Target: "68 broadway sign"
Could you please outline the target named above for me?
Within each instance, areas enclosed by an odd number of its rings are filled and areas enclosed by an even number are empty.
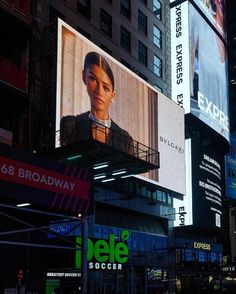
[[[0,177],[1,193],[0,197],[6,199],[10,198],[20,202],[26,201],[31,204],[48,207],[49,209],[62,211],[74,215],[79,213],[86,214],[91,207],[90,202],[90,174],[88,169],[81,169],[75,166],[71,166],[60,162],[52,161],[46,158],[33,154],[13,149],[5,150],[4,146],[1,146],[0,167]]]
[[[125,230],[121,232],[121,236],[120,237],[121,241],[117,242],[114,234],[109,234],[109,241],[101,239],[97,240],[88,239],[88,249],[87,253],[88,269],[93,270],[122,270],[122,266],[127,262],[128,258],[128,247],[126,243],[129,237],[129,232]],[[76,268],[81,268],[81,250],[77,250],[76,255]],[[76,239],[77,245],[81,245],[82,240],[81,237],[77,237]]]

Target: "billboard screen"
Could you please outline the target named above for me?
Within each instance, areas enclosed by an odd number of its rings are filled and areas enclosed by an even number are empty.
[[[192,174],[193,196],[193,221],[194,225],[201,227],[207,227],[212,228],[221,227],[222,203],[222,196],[224,192],[224,172],[223,157],[222,159],[210,149],[210,150],[197,144],[192,142]]]
[[[223,37],[225,37],[225,0],[219,0],[215,1],[207,0],[194,0],[194,2],[201,10],[210,22],[215,28],[222,36]]]
[[[224,137],[229,140],[228,98],[227,79],[227,55],[225,45],[217,33],[193,6],[192,4],[187,1],[171,9],[172,41],[172,79],[173,83],[172,90],[172,99],[185,109],[185,113],[191,113]]]
[[[83,130],[74,129],[69,135],[61,133],[63,123],[69,125],[79,121],[80,125],[89,120],[101,122],[111,130],[116,129],[123,133],[131,140],[135,140],[160,152],[160,169],[156,172],[142,177],[147,180],[155,182],[158,186],[164,187],[181,194],[185,192],[184,180],[185,176],[184,157],[184,112],[178,105],[156,90],[120,63],[61,20],[58,20],[58,65],[57,69],[56,130],[61,130],[56,139],[56,147],[66,144],[70,144],[75,139],[85,138],[91,131],[86,124]],[[179,170],[173,177],[173,181],[168,181],[169,175],[173,170]]]
[[[201,146],[197,143],[190,139],[186,140],[186,152],[189,151],[186,155],[186,173],[188,176],[186,180],[186,195],[182,201],[178,199],[174,199],[173,204],[176,211],[176,218],[173,226],[186,226],[193,225],[202,228],[206,228],[213,229],[221,226],[222,204],[222,198],[224,186],[224,179],[223,160],[215,153],[213,151]]]
[[[231,134],[230,145],[230,153],[226,155],[226,196],[235,200],[236,200],[236,136],[235,134]]]

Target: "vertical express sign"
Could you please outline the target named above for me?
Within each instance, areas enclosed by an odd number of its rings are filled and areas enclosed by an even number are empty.
[[[221,159],[209,149],[200,147],[198,144],[194,143],[192,145],[192,169],[193,192],[193,215],[194,225],[200,227],[204,227],[212,229],[219,227],[221,227],[222,203],[222,198],[223,192],[224,187],[222,179],[223,174],[223,164]]]
[[[188,19],[188,0],[183,3],[175,6],[171,8],[171,52],[172,74],[172,99],[180,106],[185,109],[185,113],[190,113],[190,100],[189,69],[189,35],[188,26],[189,28]]]

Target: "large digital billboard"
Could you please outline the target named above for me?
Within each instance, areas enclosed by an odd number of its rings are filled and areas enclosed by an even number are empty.
[[[190,2],[186,1],[184,3],[174,6],[171,10],[172,48],[172,99],[185,109],[185,113],[191,113],[224,137],[229,140],[228,98],[227,79],[227,55],[225,45],[216,28],[209,23],[195,8]],[[194,1],[201,3],[203,1]]]
[[[71,143],[75,140],[88,137],[91,131],[86,122],[89,121],[101,123],[108,128],[108,133],[117,130],[128,138],[129,142],[136,141],[160,152],[160,169],[156,172],[142,177],[146,180],[152,181],[159,186],[164,187],[181,194],[185,194],[184,137],[184,111],[175,103],[140,78],[120,63],[61,20],[58,20],[58,64],[57,73],[56,126],[58,133],[56,140],[56,147]],[[76,128],[70,129],[70,125],[80,125],[80,129]],[[105,138],[96,138],[105,143]],[[172,181],[168,180],[172,173]],[[131,155],[133,150],[127,150]],[[71,131],[63,132],[67,128]],[[171,172],[176,169],[176,173]]]
[[[189,166],[189,176],[187,180],[187,191],[183,201],[176,199],[174,201],[174,205],[177,214],[175,224],[175,226],[180,226],[193,225],[202,228],[207,228],[212,229],[221,227],[222,205],[222,196],[224,192],[224,169],[223,160],[220,156],[210,149],[200,146],[198,143],[191,140],[191,151],[189,154],[189,158],[186,162]],[[189,221],[189,214],[190,216],[192,210],[192,220]]]
[[[235,134],[231,134],[230,143],[230,151],[226,156],[225,161],[226,159],[226,196],[232,199],[236,200],[236,136]]]

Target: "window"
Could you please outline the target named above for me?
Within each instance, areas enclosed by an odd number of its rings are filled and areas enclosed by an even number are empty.
[[[131,33],[128,31],[122,26],[121,25],[120,37],[120,41],[121,47],[125,49],[126,51],[130,52],[131,50]]]
[[[112,19],[111,15],[108,14],[105,10],[101,9],[100,14],[100,30],[110,37],[112,37]]]
[[[121,8],[121,14],[123,14],[125,16],[129,19],[131,18],[131,1],[129,0],[121,0],[121,5],[120,10]]]
[[[156,17],[161,20],[162,16],[162,5],[160,1],[158,0],[153,0],[153,12]]]
[[[158,77],[162,77],[162,60],[158,57],[155,55],[154,56],[154,72]]]
[[[142,32],[146,35],[147,35],[147,16],[144,14],[139,10],[138,11],[138,30]]]
[[[91,6],[90,4],[90,0],[77,0],[77,11],[82,15],[88,19],[90,19],[90,10]]]
[[[154,25],[153,28],[153,41],[155,45],[159,48],[163,47],[162,46],[162,35],[161,31],[158,27]]]
[[[139,61],[145,65],[147,65],[147,48],[140,40],[138,43],[138,57]]]

